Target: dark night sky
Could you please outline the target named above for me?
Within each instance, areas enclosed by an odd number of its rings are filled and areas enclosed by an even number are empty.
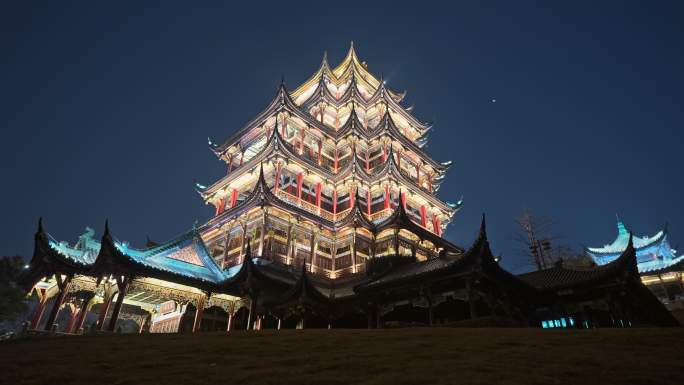
[[[684,74],[684,15],[682,2],[571,2],[473,1],[442,5],[419,2],[354,6],[346,1],[330,8],[320,2],[295,7],[286,1],[194,4],[98,2],[36,4],[24,0],[0,5],[0,115],[2,168],[0,254],[30,256],[37,218],[43,216],[48,231],[57,238],[73,241],[88,224],[100,234],[107,217],[116,236],[140,245],[148,234],[154,240],[168,239],[213,214],[192,188],[193,179],[208,185],[219,178],[226,169],[207,148],[207,136],[221,142],[263,109],[274,95],[282,74],[290,88],[299,84],[317,69],[325,48],[333,65],[343,58],[351,39],[372,72],[384,75],[392,89],[408,90],[407,105],[415,104],[415,116],[436,123],[426,150],[437,159],[455,162],[439,195],[454,202],[463,194],[466,204],[447,231],[448,239],[467,247],[475,237],[481,212],[487,212],[489,236],[495,253],[504,253],[504,266],[517,272],[528,268],[514,239],[516,218],[524,207],[554,219],[559,242],[579,249],[582,244],[599,246],[614,239],[616,212],[639,234],[655,233],[667,220],[673,246],[684,241],[684,207],[681,168]]]

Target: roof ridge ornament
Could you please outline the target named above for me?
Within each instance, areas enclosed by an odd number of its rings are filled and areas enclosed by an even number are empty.
[[[616,220],[617,220],[616,224],[618,229],[618,233],[620,234],[624,234],[631,233],[627,228],[624,223],[619,217],[616,213]]]
[[[628,264],[629,273],[638,278],[639,280],[638,263],[636,255],[636,250],[634,246],[633,239],[633,234],[630,230],[627,246],[625,250],[622,255],[618,259],[618,260],[624,257]]]
[[[279,83],[278,89],[277,96],[280,102],[281,107],[286,104],[285,103],[287,98],[289,98],[289,94],[288,96],[286,85],[285,87],[284,75],[282,75],[280,85]]]
[[[264,191],[268,190],[268,187],[265,179],[263,166],[263,162],[260,162],[260,167],[258,180],[258,184],[262,189]]]
[[[212,141],[211,137],[207,136],[208,144],[211,147],[209,148],[215,149],[220,146],[217,145],[217,144]]]
[[[487,240],[486,227],[486,217],[484,212],[483,211],[479,232],[478,236],[483,238],[481,239]]]

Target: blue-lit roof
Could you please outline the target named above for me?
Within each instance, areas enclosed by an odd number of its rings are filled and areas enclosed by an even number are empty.
[[[87,227],[84,233],[80,236],[78,241],[74,246],[70,246],[67,242],[63,241],[59,242],[50,236],[48,236],[49,241],[49,246],[63,256],[73,261],[82,265],[90,265],[94,263],[100,250],[100,242],[93,238],[94,232],[91,228]]]
[[[684,261],[684,256],[676,257],[676,250],[671,247],[667,239],[667,234],[663,229],[653,236],[633,237],[634,246],[636,250],[637,266],[640,273],[646,273],[665,269],[678,263]],[[618,231],[618,235],[614,242],[601,248],[586,248],[587,254],[599,265],[604,265],[609,263],[618,258],[622,252],[626,249],[629,239],[629,233],[622,221],[618,220],[617,225]]]
[[[629,232],[621,221],[617,221],[618,233],[618,237],[611,243],[599,248],[588,248],[588,252],[596,254],[610,254],[615,253],[619,254],[626,249],[629,238]],[[636,250],[647,247],[657,242],[666,234],[661,230],[652,237],[644,236],[643,237],[633,236],[633,243]]]
[[[167,243],[147,249],[138,249],[130,247],[127,243],[118,241],[114,244],[120,252],[138,263],[155,269],[203,280],[209,282],[218,283],[229,276],[214,262],[199,235],[193,230]]]
[[[215,283],[234,276],[242,266],[238,265],[224,271],[219,267],[210,255],[197,231],[194,229],[170,241],[160,245],[143,249],[130,247],[128,242],[114,241],[116,248],[123,254],[137,263],[154,269]],[[49,246],[65,258],[82,265],[91,265],[95,263],[101,247],[101,242],[94,238],[94,232],[91,228],[87,228],[74,245],[69,245],[66,241],[59,242],[49,236]]]

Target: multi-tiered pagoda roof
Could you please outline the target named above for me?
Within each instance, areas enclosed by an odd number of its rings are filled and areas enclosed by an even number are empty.
[[[680,256],[676,255],[677,251],[671,247],[667,237],[667,226],[663,226],[665,227],[652,236],[633,236],[633,242],[636,253],[639,272],[642,274],[653,274],[677,270],[682,270],[684,267],[684,255]],[[613,261],[626,249],[630,235],[630,233],[624,223],[618,218],[617,223],[618,234],[616,238],[613,242],[602,247],[590,247],[586,248],[586,252],[593,260],[597,265],[604,265]]]
[[[479,318],[483,313],[517,325],[562,324],[582,320],[582,325],[677,324],[661,305],[641,284],[636,268],[637,254],[642,269],[662,271],[680,263],[666,240],[665,230],[651,238],[631,238],[620,221],[618,240],[604,248],[587,250],[601,266],[583,270],[561,266],[516,277],[499,266],[488,245],[484,217],[476,241],[467,250],[445,240],[442,233],[462,204],[443,201],[436,194],[451,162],[435,162],[423,151],[430,125],[417,119],[402,103],[406,93],[389,89],[382,78],[369,73],[367,64],[359,59],[352,44],[342,63],[332,69],[325,54],[319,68],[308,80],[291,91],[281,82],[274,98],[265,109],[221,145],[209,140],[210,150],[226,164],[226,173],[210,186],[196,185],[202,199],[216,209],[211,219],[165,242],[136,247],[116,238],[107,225],[100,241],[89,228],[73,245],[53,239],[39,222],[32,260],[27,266],[20,283],[37,291],[40,301],[30,329],[39,329],[48,298],[56,297],[42,330],[52,330],[64,303],[74,311],[65,331],[70,334],[84,329],[88,312],[97,305],[96,329],[115,331],[120,313],[149,314],[150,332],[216,330],[216,314],[223,314],[222,330],[259,329],[269,327],[331,327],[332,323],[357,328],[360,316],[367,327],[382,327],[383,319],[395,323],[407,308],[425,324]],[[612,298],[611,316],[602,318],[605,298]],[[213,313],[212,326],[202,326],[205,307]],[[593,314],[586,302],[599,302]],[[631,293],[636,300],[625,302],[624,293]]]
[[[358,181],[361,185],[391,183],[409,193],[416,204],[429,205],[440,225],[436,232],[441,234],[442,229],[461,206],[461,201],[455,204],[445,202],[434,196],[451,162],[437,162],[425,154],[422,148],[429,125],[418,120],[400,104],[404,94],[393,91],[386,87],[385,82],[371,74],[364,62],[360,61],[352,45],[345,59],[332,70],[325,56],[319,69],[311,78],[290,93],[282,83],[279,87],[276,96],[267,108],[230,138],[219,145],[210,141],[210,146],[216,155],[228,163],[229,173],[209,187],[200,186],[201,195],[222,212],[234,188],[238,189],[237,204],[252,190],[243,184],[254,184],[258,165],[264,163],[269,187],[273,188],[275,172],[274,162],[284,160],[324,181],[323,194],[331,195],[331,189]],[[344,189],[348,200],[352,198],[349,189]]]

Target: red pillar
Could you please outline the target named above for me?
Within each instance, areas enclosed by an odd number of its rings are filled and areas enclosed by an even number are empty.
[[[433,216],[433,229],[436,234],[440,236],[442,235],[442,233],[441,224],[439,219],[434,213]]]
[[[231,208],[235,206],[237,201],[238,192],[237,189],[233,188],[231,193],[230,204]]]
[[[74,333],[78,333],[83,329],[84,325],[87,315],[88,311],[88,307],[84,303],[83,305],[83,309],[82,307],[79,314],[79,318],[75,325],[75,328]]]
[[[400,196],[402,207],[403,205],[404,210],[406,210],[406,192],[401,192],[401,196]]]
[[[371,210],[372,200],[370,188],[367,189],[366,197],[367,215],[370,216],[371,214]]]
[[[333,214],[336,214],[337,212],[337,191],[335,188],[333,191],[333,197],[332,201],[333,207]]]
[[[228,313],[227,328],[227,332],[228,332],[232,331],[233,323],[233,313],[231,312]]]
[[[215,217],[216,216],[217,216],[224,212],[225,210],[226,202],[225,198],[221,198],[223,199],[220,199],[216,207]]]
[[[200,298],[202,299],[198,300],[193,326],[192,333],[196,332],[200,330],[201,323],[203,315],[204,307],[204,298]]]
[[[320,139],[318,142],[318,148],[317,161],[320,166],[321,163],[322,145],[322,141]]]
[[[301,172],[297,174],[297,195],[298,201],[301,205],[302,186],[303,182],[303,172],[302,174]]]
[[[277,193],[279,188],[280,180],[281,167],[281,163],[280,162],[276,162],[275,176],[274,185],[274,192]]]
[[[427,216],[426,209],[425,205],[421,205],[420,208],[421,220],[421,224],[423,227],[427,227]]]
[[[39,302],[37,306],[33,317],[30,325],[30,329],[35,330],[39,325],[45,310],[46,305],[48,300],[47,293],[46,289],[37,289],[39,292]]]
[[[114,293],[111,289],[109,290],[105,289],[105,291],[102,306],[100,310],[100,313],[98,317],[97,324],[97,330],[103,330],[106,317],[108,311],[112,301]]]
[[[73,331],[77,333],[83,328],[85,320],[86,320],[87,314],[90,308],[92,298],[94,297],[94,293],[89,294],[91,295],[86,296],[82,302],[78,320],[75,325],[75,330]]]
[[[81,312],[81,310],[74,306],[66,327],[65,332],[68,333],[74,333],[74,329]]]
[[[63,281],[61,277],[58,273],[55,278],[58,280],[59,292],[56,297],[46,323],[45,330],[50,331],[56,319],[61,306],[66,298],[71,278],[67,276]]]
[[[131,279],[125,277],[123,278],[117,278],[117,283],[118,291],[117,298],[110,320],[107,330],[111,332],[115,331],[115,327],[123,304],[126,293],[127,287]]]
[[[389,185],[387,185],[385,186],[385,190],[384,209],[386,210],[390,208],[390,202],[391,198],[390,195],[390,190]]]
[[[320,182],[319,181],[316,185],[316,205],[319,211],[320,211],[321,207],[321,195],[322,183]]]

